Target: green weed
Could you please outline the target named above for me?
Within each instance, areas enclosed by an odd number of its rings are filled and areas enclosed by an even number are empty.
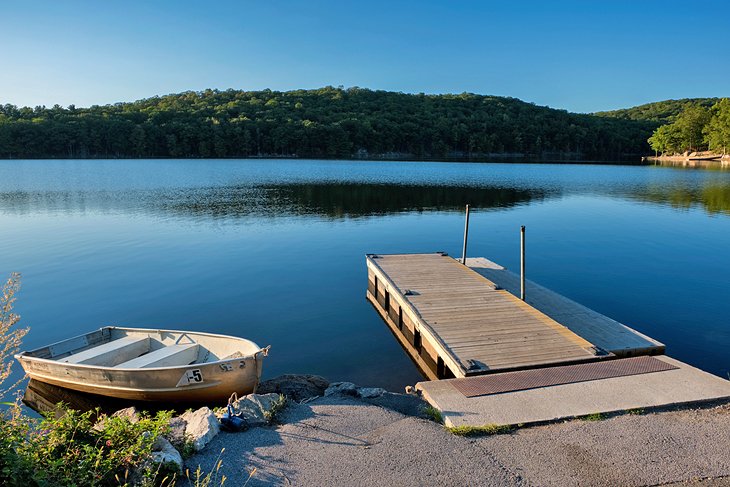
[[[443,424],[443,416],[440,410],[430,405],[428,405],[422,408],[423,414],[436,423]]]
[[[601,413],[592,413],[594,414],[590,414],[577,418],[586,421],[600,421],[606,419],[605,415]]]
[[[454,435],[466,437],[481,436],[485,436],[508,433],[514,429],[514,427],[509,425],[503,425],[487,424],[480,426],[462,426],[446,427],[447,430]]]

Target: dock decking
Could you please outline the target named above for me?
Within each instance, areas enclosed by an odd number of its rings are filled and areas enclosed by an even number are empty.
[[[528,280],[526,284],[526,302],[568,328],[575,333],[601,348],[610,352],[619,357],[626,357],[640,355],[654,355],[664,353],[665,345],[629,327],[546,288]],[[515,296],[520,295],[520,276],[483,257],[466,258],[466,266],[480,274]]]
[[[548,365],[583,362],[609,357],[610,353],[595,345],[473,270],[442,253],[429,254],[367,255],[368,285],[367,297],[420,368],[431,379],[467,376]]]

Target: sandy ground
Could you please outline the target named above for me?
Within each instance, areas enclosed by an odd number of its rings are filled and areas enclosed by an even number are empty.
[[[574,421],[522,429],[506,434],[474,438],[456,437],[436,423],[412,415],[418,412],[420,403],[411,396],[389,394],[384,398],[368,401],[347,396],[333,396],[317,399],[307,404],[291,403],[279,418],[279,425],[234,434],[222,433],[201,453],[185,462],[191,473],[199,464],[204,472],[213,471],[218,459],[222,460],[219,474],[228,477],[225,485],[242,485],[252,469],[256,469],[247,486],[271,485],[436,486],[620,486],[673,485],[709,487],[730,486],[730,405],[639,415],[623,415],[599,421]]]

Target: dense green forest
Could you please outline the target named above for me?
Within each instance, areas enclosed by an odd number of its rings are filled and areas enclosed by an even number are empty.
[[[667,123],[657,128],[648,140],[651,146],[657,153],[670,154],[698,151],[708,151],[725,154],[730,146],[730,99],[725,98],[717,101],[709,107],[703,103],[691,103],[684,106],[682,110]]]
[[[699,106],[707,108],[712,106],[720,100],[719,98],[693,98],[689,99],[668,100],[650,103],[629,108],[610,111],[596,112],[595,115],[626,120],[649,121],[664,124],[672,122],[682,111],[691,106]]]
[[[654,131],[648,141],[651,147],[656,153],[669,154],[677,154],[686,152],[710,150],[719,153],[726,153],[730,145],[730,100],[720,98],[694,98],[690,99],[669,100],[651,103],[630,108],[604,112],[598,112],[594,115],[618,119],[656,122],[660,125]]]
[[[536,159],[578,159],[611,160],[635,158],[648,152],[647,139],[659,124],[655,121],[571,113],[523,102],[518,99],[470,94],[448,95],[409,94],[354,88],[328,88],[280,92],[268,90],[251,92],[210,90],[155,97],[134,102],[84,108],[55,106],[51,107],[19,108],[12,105],[0,106],[0,158],[21,158],[275,157],[354,158],[479,159],[504,155]]]

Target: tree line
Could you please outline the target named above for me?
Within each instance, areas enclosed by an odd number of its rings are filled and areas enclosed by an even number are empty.
[[[622,119],[569,112],[535,105],[512,98],[471,94],[445,95],[410,94],[354,88],[328,88],[282,92],[274,91],[205,90],[150,98],[133,102],[83,108],[54,106],[22,107],[7,104],[0,106],[0,158],[204,158],[247,157],[480,159],[501,155],[540,159],[581,159],[614,160],[640,156],[648,151],[646,139],[658,125],[656,121]]]
[[[725,98],[718,101],[708,108],[705,104],[698,103],[687,105],[668,123],[657,128],[648,141],[652,149],[658,153],[667,154],[676,154],[697,151],[710,151],[725,154],[730,146],[730,99]]]

